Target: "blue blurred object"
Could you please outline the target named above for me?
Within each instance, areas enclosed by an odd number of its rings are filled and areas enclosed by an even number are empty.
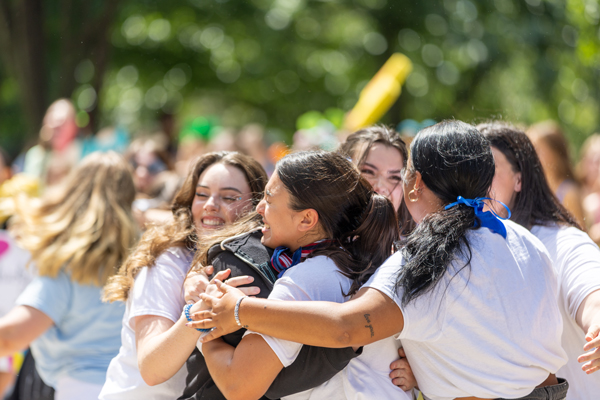
[[[436,121],[432,119],[427,119],[420,122],[412,119],[405,119],[397,125],[396,129],[402,136],[406,136],[413,137],[421,130],[427,127],[434,125]]]
[[[125,152],[129,144],[129,133],[122,127],[117,127],[115,128],[106,128],[99,131],[96,135],[87,137],[82,140],[81,155],[81,159],[90,154],[97,151],[104,152],[111,151],[111,150],[121,154]]]

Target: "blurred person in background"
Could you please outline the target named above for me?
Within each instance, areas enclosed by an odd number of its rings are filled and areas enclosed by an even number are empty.
[[[402,235],[406,237],[414,228],[414,222],[403,201],[402,169],[406,167],[408,156],[407,146],[398,133],[392,129],[385,126],[372,126],[358,131],[348,136],[340,146],[338,152],[347,157],[358,167],[361,173],[373,187],[376,192],[388,198],[398,212],[398,218]]]
[[[171,214],[168,209],[169,205],[181,183],[179,176],[174,172],[171,158],[164,145],[158,138],[148,137],[142,137],[133,141],[126,153],[126,157],[133,169],[133,176],[136,192],[136,199],[133,206],[137,220],[142,228],[149,222],[167,221]]]
[[[524,133],[509,125],[497,122],[493,122],[476,126],[491,143],[496,169],[490,196],[506,204],[512,212],[511,219],[530,230],[547,248],[558,279],[559,287],[558,305],[563,319],[562,346],[567,353],[568,361],[556,374],[567,379],[569,387],[566,399],[595,400],[600,392],[600,376],[586,376],[600,370],[600,249],[580,228],[575,220],[559,202],[546,182],[540,162],[530,141]]]
[[[218,127],[215,131],[208,144],[208,150],[212,152],[229,151],[236,151],[236,139],[233,128]]]
[[[0,356],[9,355],[30,345],[39,374],[44,382],[56,390],[55,397],[59,400],[97,399],[104,380],[109,362],[117,354],[120,344],[120,326],[125,307],[121,304],[107,304],[101,302],[101,288],[124,260],[137,237],[137,231],[131,208],[136,193],[129,167],[123,158],[114,152],[95,153],[85,158],[61,187],[48,192],[42,200],[21,199],[16,205],[17,215],[14,226],[15,235],[19,244],[30,253],[39,275],[27,287],[17,300],[14,308],[0,320]]]
[[[243,127],[237,135],[237,148],[243,153],[248,155],[258,161],[264,168],[268,176],[271,176],[274,170],[274,165],[269,155],[265,136],[264,128],[258,124],[250,124]]]
[[[0,186],[7,180],[11,178],[12,174],[11,163],[11,159],[7,152],[0,146]]]
[[[131,399],[173,400],[183,393],[188,372],[185,363],[193,352],[200,333],[184,326],[188,321],[182,313],[185,303],[183,285],[191,265],[197,241],[229,225],[253,209],[259,202],[267,180],[266,174],[258,162],[237,152],[219,152],[206,154],[197,160],[174,199],[171,208],[172,217],[168,223],[154,225],[145,232],[140,242],[116,275],[110,279],[104,290],[104,298],[114,304],[126,304],[126,311],[122,321],[120,350],[109,366],[105,384],[100,395],[102,400]]]
[[[76,111],[70,100],[66,99],[59,99],[52,103],[45,114],[39,136],[39,142],[26,152],[23,172],[31,176],[39,179],[43,186],[51,186],[58,183],[67,176],[73,167],[80,159],[80,145],[76,140],[79,130],[75,121]]]
[[[0,317],[4,316],[12,309],[16,299],[32,279],[32,275],[26,267],[30,259],[29,253],[18,246],[10,233],[1,226],[0,233]],[[19,353],[3,357],[0,357],[0,397],[1,399],[9,386],[13,383],[16,371],[17,373],[21,357],[23,356]],[[11,178],[12,174],[9,155],[0,147],[0,187]],[[0,222],[3,222],[1,216]]]
[[[583,199],[583,203],[589,235],[596,243],[600,243],[600,134],[596,133],[586,139],[581,149],[581,153],[580,160],[577,166],[577,172],[579,179],[582,184]]]
[[[543,167],[546,178],[551,190],[565,207],[574,217],[579,225],[585,229],[584,215],[582,203],[582,196],[581,187],[577,181],[571,163],[569,155],[569,146],[564,134],[559,125],[553,121],[545,121],[533,125],[527,130],[527,134],[531,140],[534,146],[540,161]]]

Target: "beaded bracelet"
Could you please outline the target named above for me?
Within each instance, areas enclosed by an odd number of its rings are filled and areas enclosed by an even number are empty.
[[[238,326],[241,327],[246,327],[241,324],[239,317],[239,310],[242,300],[249,296],[243,296],[238,299],[235,306],[234,313],[235,320]]]
[[[194,305],[192,304],[188,304],[184,306],[183,311],[186,318],[188,322],[193,322],[190,315],[190,308]],[[208,329],[194,328],[198,331],[207,333],[211,331],[211,329]]]

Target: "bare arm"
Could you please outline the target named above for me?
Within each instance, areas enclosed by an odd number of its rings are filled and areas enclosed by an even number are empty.
[[[9,313],[0,319],[0,357],[8,356],[13,353],[27,348],[31,342],[41,335],[53,325],[53,321],[43,312],[35,308],[27,306],[16,306]]]
[[[161,384],[174,376],[185,363],[192,352],[200,335],[199,331],[185,327],[188,321],[183,315],[174,323],[167,318],[153,315],[135,317],[136,344],[138,357],[138,365],[142,377],[147,384],[151,386]],[[252,277],[243,276],[233,278],[228,281],[234,286],[249,284],[253,281]],[[246,294],[257,294],[257,287],[248,287],[243,289]],[[223,279],[229,276],[230,270],[226,270],[218,273],[216,277]],[[192,307],[191,312],[201,309],[201,302]]]
[[[253,400],[262,397],[284,366],[268,344],[260,335],[251,334],[244,337],[237,347],[232,347],[219,338],[203,345],[203,353],[211,375],[220,390],[227,399],[234,400]]]
[[[402,313],[394,301],[376,289],[364,288],[351,300],[342,304],[316,301],[292,301],[286,302],[249,298],[244,299],[240,306],[239,316],[241,323],[254,331],[287,340],[310,345],[335,348],[353,346],[362,346],[396,334],[403,329],[404,322]],[[203,294],[202,299],[212,306],[212,311],[202,311],[191,316],[195,321],[191,326],[205,328],[217,327],[201,340],[206,342],[238,329],[234,316],[235,302],[244,294],[218,281],[216,283],[224,294],[220,299]]]
[[[149,386],[159,385],[174,376],[185,363],[187,359],[192,352],[200,335],[199,331],[186,328],[187,319],[183,316],[175,323],[167,318],[153,315],[143,315],[135,318],[135,326],[138,366],[142,377]]]
[[[600,370],[600,290],[596,290],[588,295],[583,301],[578,309],[576,317],[576,322],[586,333],[585,339],[588,343],[584,346],[583,350],[587,352],[578,357],[578,362],[583,363],[582,368],[588,375],[599,370]]]

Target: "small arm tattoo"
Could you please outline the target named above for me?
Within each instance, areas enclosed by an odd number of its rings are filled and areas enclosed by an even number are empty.
[[[370,329],[370,332],[372,338],[374,335],[374,330],[369,317],[370,317],[370,314],[364,314],[364,316],[368,325],[365,325],[365,327]]]

